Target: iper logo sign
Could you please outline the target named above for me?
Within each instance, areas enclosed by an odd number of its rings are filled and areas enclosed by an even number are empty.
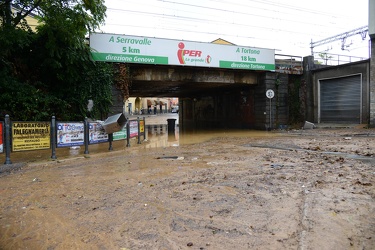
[[[232,45],[226,45],[209,43],[156,38],[100,33],[90,33],[90,44],[92,57],[96,61],[100,61],[126,63],[134,63],[160,65],[175,65],[199,67],[210,67],[236,69],[251,70],[275,71],[275,51],[272,49],[267,49],[247,47]]]
[[[210,63],[212,59],[210,55],[207,55],[205,59],[203,58],[202,57],[202,51],[198,50],[193,50],[185,49],[185,44],[182,42],[181,41],[178,45],[178,47],[177,56],[180,63],[181,64],[186,64],[186,62],[205,62],[208,64]]]

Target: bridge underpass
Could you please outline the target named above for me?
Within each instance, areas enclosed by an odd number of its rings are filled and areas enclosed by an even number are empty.
[[[280,74],[275,72],[225,69],[194,67],[149,65],[133,64],[128,66],[132,76],[132,82],[130,90],[130,96],[139,98],[156,97],[164,98],[167,97],[175,97],[179,98],[179,104],[180,108],[179,117],[180,130],[202,129],[225,128],[247,128],[264,129],[269,120],[267,116],[269,111],[268,100],[265,93],[268,88],[274,89],[276,77],[279,77],[282,81],[289,81],[286,73],[280,78]],[[280,89],[280,96],[284,95],[287,90]],[[286,124],[285,117],[279,117],[284,124]],[[280,105],[280,112],[282,108],[286,109],[285,105]]]
[[[290,66],[281,65],[280,67],[275,64],[276,57],[274,49],[256,48],[240,46],[217,40],[211,43],[206,43],[168,39],[122,35],[118,34],[90,33],[90,42],[93,60],[126,64],[130,73],[131,85],[129,89],[129,96],[137,99],[151,97],[179,97],[179,124],[184,128],[265,128],[267,114],[272,113],[277,109],[277,114],[284,113],[283,117],[276,116],[270,124],[281,123],[287,124],[287,100],[285,96],[287,92],[289,77],[284,71]],[[268,99],[265,94],[267,89],[277,89],[278,104],[271,107],[267,104]],[[290,62],[295,60],[290,56]],[[118,102],[124,104],[124,99]]]

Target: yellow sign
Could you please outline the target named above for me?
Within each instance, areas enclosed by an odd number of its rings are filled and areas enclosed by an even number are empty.
[[[141,120],[139,121],[140,125],[139,123],[140,129],[140,133],[144,133],[144,128],[145,130],[144,126],[145,128],[144,124],[144,120]]]
[[[42,149],[46,149],[50,148],[50,122],[12,122],[12,151],[22,151]]]

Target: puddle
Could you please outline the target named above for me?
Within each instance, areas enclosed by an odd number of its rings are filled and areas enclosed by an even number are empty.
[[[289,151],[294,150],[309,152],[319,153],[324,154],[339,156],[349,159],[362,160],[360,161],[372,163],[370,162],[375,162],[375,158],[374,158],[370,156],[365,156],[340,152],[339,152],[317,151],[313,150],[304,149],[298,146],[294,145],[271,146],[267,145],[258,145],[246,144],[242,146],[249,147],[253,147],[269,149],[285,150]]]
[[[345,158],[359,160],[366,162],[375,162],[375,158],[369,156],[365,156],[353,154],[349,154],[340,152],[320,152],[323,154],[327,154],[341,156]]]

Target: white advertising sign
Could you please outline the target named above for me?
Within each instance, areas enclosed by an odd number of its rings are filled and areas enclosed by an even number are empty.
[[[80,145],[84,145],[84,125],[83,123],[75,122],[60,122],[62,123],[57,123],[57,147],[76,146]]]
[[[87,125],[89,125],[89,144],[92,144],[104,142],[108,142],[108,135],[105,131],[103,127],[101,122],[91,122]]]
[[[136,120],[131,120],[130,122],[129,120],[130,132],[130,138],[138,136],[138,121]]]
[[[100,33],[90,33],[90,46],[92,50],[92,58],[97,61],[115,62],[168,65],[194,66],[252,70],[264,70],[271,71],[275,70],[275,51],[271,49],[256,48],[239,46],[176,40],[112,34]]]

